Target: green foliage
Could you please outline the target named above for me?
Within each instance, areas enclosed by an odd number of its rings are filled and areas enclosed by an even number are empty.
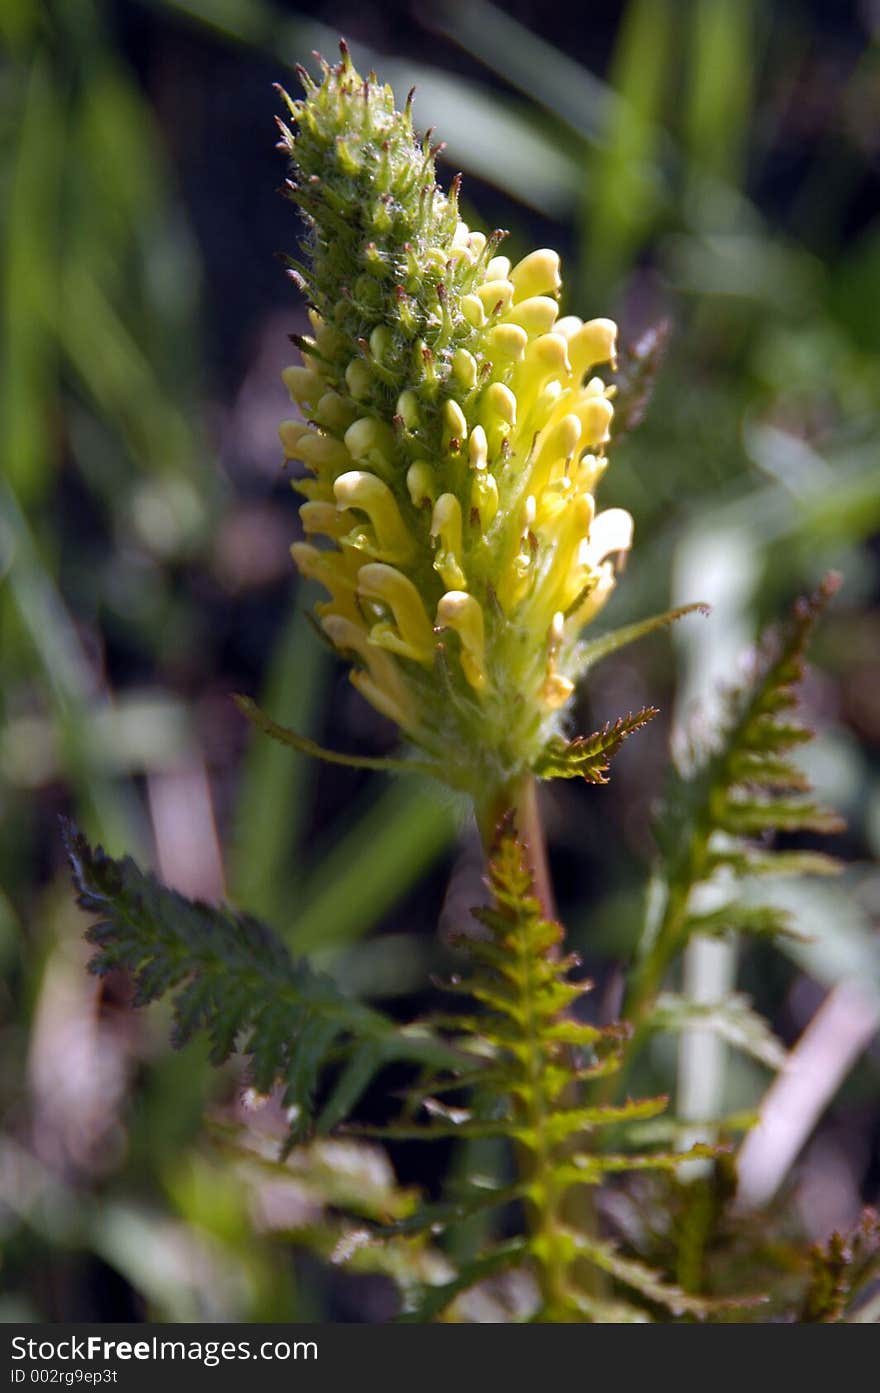
[[[88,966],[98,976],[120,967],[133,975],[136,1005],[145,1005],[167,994],[174,998],[174,1044],[183,1045],[199,1032],[210,1040],[212,1063],[220,1065],[238,1048],[249,1058],[255,1087],[264,1094],[280,1083],[283,1103],[290,1111],[289,1147],[316,1125],[326,1131],[351,1111],[378,1071],[390,1061],[449,1062],[455,1055],[424,1031],[399,1029],[381,1015],[344,996],[327,975],[314,971],[304,959],[294,961],[274,934],[257,919],[236,911],[186,899],[143,874],[131,859],[112,860],[69,825],[65,825],[65,842],[81,908],[101,916],[86,936],[98,950]],[[316,1119],[314,1097],[325,1070],[332,1064],[337,1070],[336,1081]]]
[[[431,1206],[407,1220],[407,1232],[418,1226],[436,1233],[486,1208],[520,1203],[526,1216],[527,1236],[486,1248],[450,1282],[432,1290],[408,1313],[411,1319],[428,1319],[441,1314],[467,1289],[502,1271],[525,1266],[534,1272],[541,1297],[532,1318],[549,1321],[651,1319],[654,1308],[706,1317],[714,1304],[687,1292],[647,1265],[627,1260],[611,1242],[584,1231],[577,1217],[584,1193],[618,1172],[675,1169],[684,1158],[676,1153],[613,1153],[596,1145],[598,1133],[611,1128],[619,1141],[630,1123],[658,1116],[666,1108],[667,1098],[628,1099],[619,1105],[589,1103],[589,1085],[619,1069],[629,1033],[618,1024],[600,1028],[580,1020],[575,1006],[591,984],[569,980],[578,959],[560,952],[563,928],[542,915],[523,847],[506,824],[499,831],[488,864],[493,904],[474,912],[483,931],[460,939],[471,965],[471,974],[448,985],[481,1008],[442,1018],[453,1039],[476,1039],[488,1063],[472,1082],[468,1106],[445,1106],[427,1092],[421,1101],[427,1120],[369,1130],[369,1135],[402,1141],[457,1137],[508,1139],[521,1157],[519,1181],[503,1188],[472,1186],[448,1206]],[[608,1279],[643,1298],[643,1306],[632,1306],[604,1285]],[[697,1146],[687,1157],[712,1155],[711,1149]]]
[[[635,714],[630,714],[608,723],[599,731],[587,737],[578,737],[568,742],[558,737],[549,742],[535,766],[535,771],[541,778],[583,778],[586,783],[606,784],[610,760],[628,736],[644,725],[657,714],[656,708],[646,708]]]
[[[880,1219],[875,1210],[866,1209],[857,1224],[849,1234],[833,1233],[825,1244],[816,1244],[810,1252],[811,1279],[799,1319],[805,1323],[836,1323],[859,1317],[853,1306],[868,1285],[880,1275]]]
[[[693,1026],[704,1026],[718,1035],[728,1043],[750,1055],[770,1069],[776,1071],[784,1066],[787,1053],[762,1016],[753,1010],[747,998],[741,994],[732,994],[720,1003],[702,1003],[674,993],[660,993],[647,1021],[648,1028],[659,1031],[674,1031]]]
[[[443,778],[438,766],[423,761],[398,758],[374,757],[344,754],[324,748],[311,739],[275,722],[249,697],[238,694],[234,699],[240,712],[263,733],[293,750],[327,762],[356,768],[398,773],[413,773]]]
[[[241,121],[209,149],[205,180],[189,179],[201,120],[180,122],[181,100],[208,119],[219,63],[227,101],[262,84],[267,54],[278,67],[316,47],[330,53],[336,34],[267,0],[157,0],[142,15],[154,63],[148,93],[94,0],[16,0],[0,20],[10,41],[4,94],[4,399],[9,493],[0,500],[1,857],[4,955],[2,1104],[3,1316],[40,1320],[66,1314],[95,1252],[112,1265],[151,1319],[329,1319],[321,1280],[296,1294],[287,1233],[268,1264],[249,1175],[223,1172],[240,1206],[237,1233],[216,1250],[201,1246],[204,1228],[226,1222],[217,1185],[166,1189],[167,1162],[188,1177],[203,1123],[204,1065],[199,1051],[138,1057],[103,1175],[38,1159],[25,1131],[38,1101],[32,1067],[47,1041],[28,1032],[51,1016],[59,963],[70,968],[68,900],[45,882],[59,793],[109,850],[151,843],[141,787],[200,757],[205,704],[243,679],[228,668],[229,632],[245,637],[250,665],[271,665],[272,624],[259,589],[205,605],[234,515],[216,530],[210,570],[181,570],[221,477],[252,494],[235,454],[251,434],[228,389],[253,370],[247,275],[225,285],[216,268],[254,265],[259,222],[227,218],[217,205],[249,181],[235,157]],[[396,55],[356,52],[362,72],[375,64],[403,91],[415,80],[421,117],[448,137],[451,165],[489,179],[515,254],[528,248],[525,208],[566,224],[579,207],[583,263],[615,265],[621,300],[606,279],[606,313],[658,278],[676,327],[654,412],[617,453],[612,499],[636,513],[638,542],[611,622],[623,623],[671,601],[657,592],[682,560],[682,520],[702,535],[729,521],[749,535],[750,606],[765,614],[823,566],[838,565],[857,580],[827,641],[823,679],[839,714],[834,753],[860,794],[847,809],[858,854],[876,844],[872,764],[857,743],[876,722],[864,540],[876,526],[878,228],[864,224],[878,53],[843,7],[821,34],[828,65],[803,64],[817,33],[793,8],[734,4],[669,7],[663,44],[634,43],[632,24],[608,35],[613,77],[603,81],[588,25],[573,47],[549,10],[537,34],[484,0],[432,9],[431,21],[467,51],[467,79],[449,70],[451,46],[429,65],[417,35]],[[237,900],[283,928],[299,950],[350,953],[393,903],[417,904],[419,877],[452,838],[454,818],[409,780],[322,775],[319,839],[308,780],[280,796],[278,783],[307,761],[258,737],[253,777],[240,781],[235,739],[212,748],[211,773],[242,844],[227,870]],[[674,1169],[638,1175],[610,1197],[636,1217],[626,1247],[692,1290],[698,1187],[674,1185]],[[803,1260],[790,1213],[784,1242],[763,1214],[734,1216],[711,1252],[712,1290],[770,1289],[775,1317],[802,1319],[788,1283]],[[610,929],[600,948],[618,953],[625,923],[616,895],[633,877],[617,818],[594,818],[590,864],[602,861],[601,878],[579,872],[566,887],[574,918]],[[356,1211],[345,1157],[304,1146],[287,1163],[308,1172],[308,1196],[331,1196],[308,1240],[331,1262],[340,1205]],[[817,852],[787,849],[737,840],[737,875],[830,873],[835,863]],[[121,714],[142,677],[185,729],[173,737],[148,710],[110,749],[104,717]],[[750,915],[749,937],[782,929],[782,917],[733,893],[725,906],[692,905],[702,932],[729,933],[732,911]],[[302,711],[287,689],[260,697],[264,708],[319,742],[327,738],[325,701]],[[836,913],[835,886],[821,887],[829,935],[821,950],[852,974],[856,929]],[[629,1145],[677,1147],[691,1129],[668,1113],[627,1124]],[[653,700],[672,688],[668,656],[652,645],[632,657],[634,677]],[[221,472],[192,429],[204,419],[229,421]],[[631,365],[623,345],[613,435],[629,423]],[[870,1113],[851,1092],[838,1113],[857,1145]],[[478,1141],[455,1149],[452,1167],[495,1171]],[[359,1249],[348,1265],[364,1272],[394,1251],[386,1240]],[[63,1107],[33,1130],[63,1156]],[[843,893],[855,913],[870,885],[868,863]],[[359,32],[380,45],[388,26],[366,6]],[[224,311],[199,327],[194,294],[204,277],[206,303]],[[179,23],[187,25],[187,92],[178,81]],[[639,1223],[667,1238],[666,1248],[634,1243]],[[62,1060],[58,1075],[70,1100],[82,1076]],[[99,1063],[125,1062],[125,1044],[105,1041]],[[64,478],[63,506],[44,506],[53,478]],[[877,1299],[852,1308],[846,1318],[878,1319]],[[605,1318],[628,1319],[628,1307],[605,1296]],[[754,1120],[745,1110],[724,1121],[729,1136]],[[355,1174],[367,1193],[377,1147]],[[621,182],[617,152],[641,147]],[[637,235],[620,244],[617,224],[635,218]],[[762,994],[774,1006],[781,978],[769,975]],[[559,799],[591,801],[593,791],[568,787]],[[858,1081],[869,1088],[877,1066],[867,1057]],[[391,967],[382,988],[400,991],[399,967]],[[199,1254],[185,1301],[187,1252]],[[299,692],[306,653],[290,665]],[[670,50],[682,81],[668,83]],[[771,179],[783,150],[786,176]]]
[[[812,735],[797,715],[798,689],[803,677],[805,649],[817,619],[839,586],[838,577],[829,576],[812,598],[799,600],[784,631],[766,636],[756,655],[753,674],[746,686],[728,693],[726,718],[712,748],[701,755],[692,752],[690,773],[677,773],[654,828],[661,855],[655,878],[654,912],[647,925],[628,996],[627,1015],[638,1025],[657,1023],[655,999],[668,965],[694,935],[718,936],[735,932],[760,938],[796,932],[783,910],[746,897],[751,877],[834,872],[835,862],[812,851],[776,850],[768,840],[773,834],[826,833],[841,830],[841,818],[813,801],[808,780],[791,756]],[[735,999],[720,1011],[715,1027],[730,1040],[730,1011],[739,1016],[743,1004]]]

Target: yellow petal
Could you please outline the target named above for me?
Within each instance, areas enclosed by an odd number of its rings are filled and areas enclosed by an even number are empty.
[[[468,682],[478,691],[484,690],[487,684],[485,665],[485,642],[483,612],[481,606],[473,596],[461,591],[451,590],[442,596],[437,608],[436,624],[438,628],[451,628],[458,633],[461,643],[461,664]]]
[[[533,251],[519,262],[510,273],[510,279],[513,284],[515,293],[514,298],[517,303],[535,296],[554,295],[561,289],[560,258],[554,250],[545,248]]]

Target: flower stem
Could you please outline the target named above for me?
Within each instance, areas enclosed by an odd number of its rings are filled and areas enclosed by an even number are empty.
[[[592,1191],[584,1186],[567,1195],[553,1181],[553,1171],[559,1159],[556,1146],[549,1136],[547,1103],[542,1085],[547,1055],[532,1006],[534,962],[525,945],[522,972],[525,1013],[529,1025],[523,1043],[527,1047],[528,1101],[524,1121],[538,1142],[534,1151],[518,1145],[514,1148],[517,1167],[532,1196],[527,1208],[530,1235],[542,1298],[542,1321],[581,1320],[568,1294],[571,1256],[567,1230],[576,1229],[593,1237],[598,1227]],[[539,810],[536,778],[530,774],[488,803],[483,816],[479,818],[484,845],[489,856],[497,827],[507,818],[512,818],[532,875],[534,893],[545,919],[556,919],[555,901],[544,833]],[[583,1285],[594,1295],[600,1295],[600,1274],[592,1270],[583,1274]],[[547,949],[547,957],[556,960],[560,955],[559,944]],[[567,1092],[576,1093],[574,1082]]]

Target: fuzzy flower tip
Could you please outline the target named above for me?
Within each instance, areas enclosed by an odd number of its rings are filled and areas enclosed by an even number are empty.
[[[390,88],[359,76],[344,48],[342,60],[316,83],[302,71],[305,100],[286,99],[289,115],[280,143],[292,162],[287,191],[305,217],[304,261],[290,261],[290,273],[307,297],[313,335],[296,341],[303,361],[283,374],[297,413],[279,427],[285,458],[305,466],[295,479],[304,536],[291,550],[300,573],[319,582],[330,598],[316,607],[325,633],[352,664],[351,679],[363,696],[450,771],[458,785],[496,786],[529,768],[559,728],[579,670],[578,635],[605,603],[615,583],[615,563],[632,545],[632,519],[620,508],[597,511],[593,493],[606,468],[613,392],[596,370],[615,368],[616,325],[608,319],[559,318],[560,264],[556,252],[539,248],[514,265],[497,250],[504,234],[473,231],[458,217],[458,178],[446,194],[437,186],[431,141],[415,137],[410,101],[398,112]]]

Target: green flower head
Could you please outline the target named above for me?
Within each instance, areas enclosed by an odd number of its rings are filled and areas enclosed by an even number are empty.
[[[303,362],[283,374],[298,413],[279,427],[285,456],[306,466],[295,482],[305,538],[291,549],[301,574],[319,581],[330,597],[316,608],[327,637],[352,662],[351,679],[363,695],[447,771],[450,783],[477,791],[503,785],[532,767],[558,732],[579,671],[579,634],[604,604],[615,583],[615,559],[631,546],[632,520],[622,509],[597,512],[593,493],[606,468],[613,392],[596,372],[615,365],[616,326],[608,319],[559,318],[560,264],[554,250],[537,249],[514,266],[497,250],[504,234],[471,231],[458,215],[458,178],[446,194],[438,186],[430,140],[415,137],[410,101],[398,112],[390,88],[357,74],[344,47],[341,61],[316,83],[303,71],[304,100],[287,99],[290,121],[280,127],[291,162],[290,195],[305,217],[304,262],[292,262],[291,273],[307,296],[313,336],[298,340]]]

